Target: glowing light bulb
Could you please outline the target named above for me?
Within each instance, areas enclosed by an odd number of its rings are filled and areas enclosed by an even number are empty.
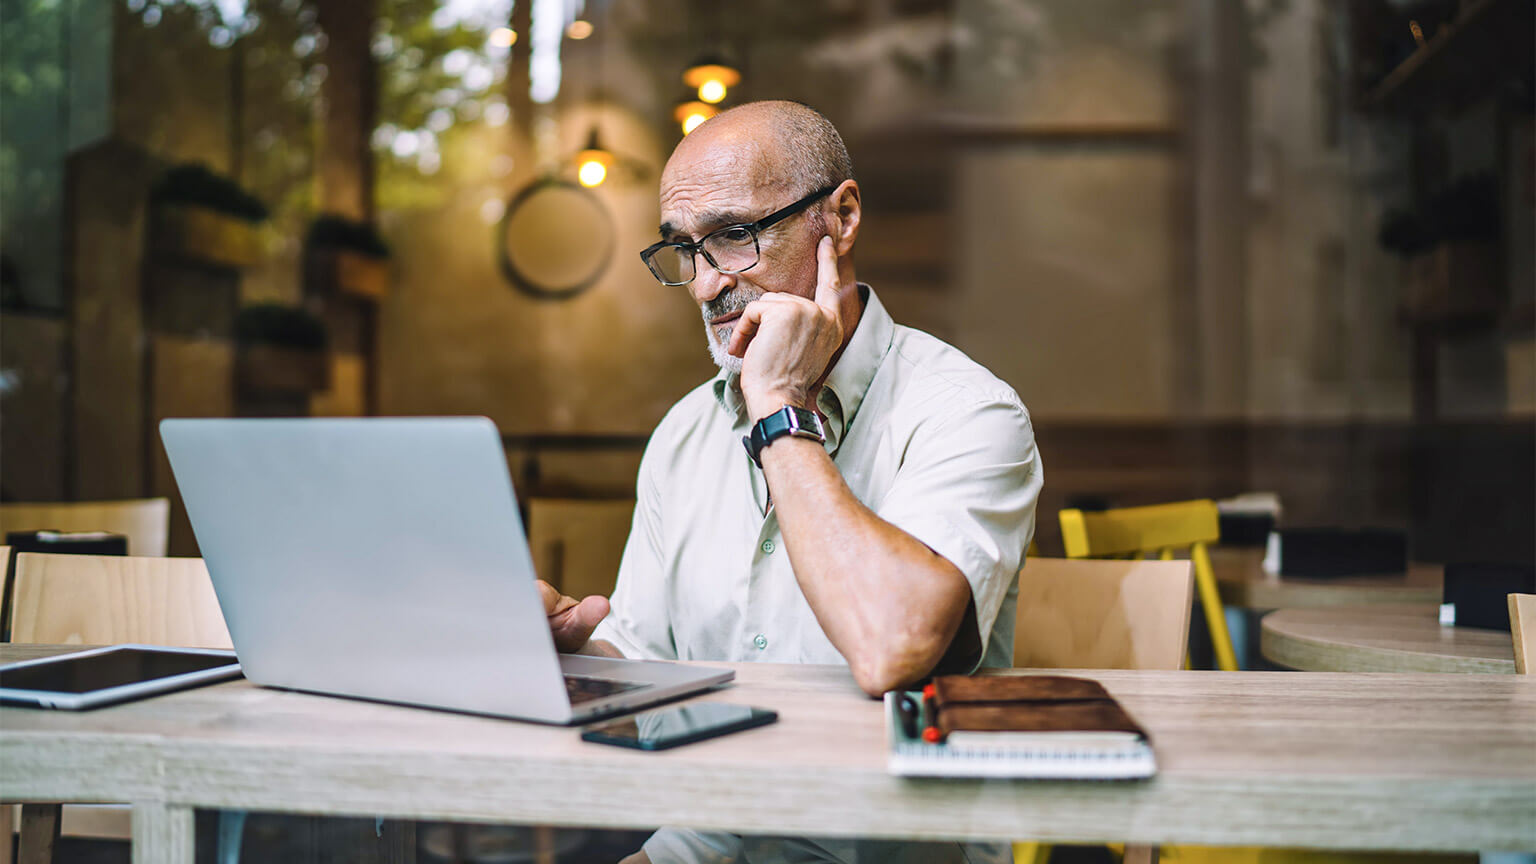
[[[699,101],[711,105],[718,103],[725,99],[729,88],[738,85],[742,80],[740,71],[719,57],[705,57],[695,62],[683,74],[683,82],[686,86],[695,90]]]
[[[713,78],[706,81],[698,87],[698,96],[703,102],[714,104],[721,102],[727,96],[727,87],[723,81]]]
[[[584,186],[590,188],[598,186],[606,180],[607,168],[601,161],[591,160],[582,163],[578,170],[578,180]]]
[[[568,26],[566,33],[568,37],[574,40],[582,40],[587,38],[592,35],[595,26],[589,21],[582,19],[577,19]]]
[[[490,41],[493,46],[506,48],[515,45],[518,35],[513,29],[503,27],[495,29],[491,34]]]
[[[690,133],[700,124],[719,113],[720,109],[713,105],[685,98],[674,107],[674,119],[680,124],[684,134]]]

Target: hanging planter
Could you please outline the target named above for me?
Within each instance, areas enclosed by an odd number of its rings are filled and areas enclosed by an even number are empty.
[[[305,295],[327,297],[341,295],[356,297],[372,302],[382,301],[387,296],[389,285],[389,249],[375,227],[369,223],[351,220],[335,215],[320,216],[312,225],[306,237],[305,268]]]
[[[330,367],[325,326],[319,319],[300,308],[273,304],[263,304],[242,309],[236,320],[237,351],[236,372],[238,389],[242,394],[266,396],[297,396],[327,389],[330,383]]]
[[[151,193],[151,233],[153,248],[162,254],[210,265],[235,269],[252,266],[261,259],[263,248],[259,225],[269,216],[265,205],[230,179],[216,174],[200,163],[172,167],[157,183]]]

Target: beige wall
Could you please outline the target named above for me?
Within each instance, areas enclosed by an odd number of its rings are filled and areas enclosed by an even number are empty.
[[[1264,60],[1256,62],[1252,77],[1247,293],[1251,336],[1247,381],[1250,416],[1265,419],[1406,419],[1410,412],[1409,336],[1399,317],[1401,263],[1378,247],[1376,235],[1385,193],[1408,187],[1402,149],[1407,132],[1353,111],[1339,115],[1336,141],[1328,141],[1330,90],[1334,112],[1348,106],[1347,81],[1327,76],[1327,43],[1321,36],[1340,15],[1326,3],[1310,0],[1291,4],[1258,35]]]
[[[443,202],[435,206],[385,212],[381,220],[396,256],[395,289],[381,312],[381,409],[386,414],[486,414],[508,434],[611,434],[648,432],[673,401],[713,373],[698,312],[681,289],[666,289],[651,278],[635,253],[654,239],[656,229],[655,176],[664,144],[626,113],[605,110],[601,117],[610,146],[652,167],[645,180],[614,179],[596,191],[617,227],[614,256],[599,283],[572,299],[551,301],[524,295],[503,279],[495,259],[493,239],[501,204],[535,172],[535,165],[520,165],[511,176],[497,177],[493,166],[513,147],[507,127],[481,128],[466,153],[456,155]],[[561,152],[575,153],[589,129],[590,113],[571,113],[560,120]]]
[[[1013,132],[959,151],[955,308],[955,343],[1013,385],[1038,418],[1167,418],[1174,413],[1174,353],[1189,347],[1175,340],[1172,316],[1181,233],[1177,165],[1174,147],[1132,133],[1176,128],[1173,60],[1178,42],[1177,2],[1096,5],[1059,3],[960,4],[984,50],[957,57],[957,82],[970,116],[986,118]],[[1042,133],[1063,128],[1078,130],[1070,143],[1055,141]]]
[[[955,289],[956,342],[976,359],[1013,385],[1038,418],[1162,418],[1172,415],[1170,296],[1175,246],[1171,204],[1172,164],[1167,154],[1115,153],[1085,154],[1025,152],[981,153],[963,158],[960,190],[964,218]]]

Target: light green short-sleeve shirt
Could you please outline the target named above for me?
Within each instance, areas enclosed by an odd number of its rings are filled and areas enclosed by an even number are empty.
[[[866,304],[857,329],[819,396],[818,408],[826,419],[827,449],[853,494],[877,515],[915,537],[960,569],[972,589],[984,667],[1011,666],[1018,570],[1031,537],[1043,474],[1027,412],[1012,389],[952,346],[919,331],[895,324],[872,290],[860,285]],[[795,578],[762,475],[740,442],[750,426],[735,375],[723,373],[680,399],[658,426],[646,449],[637,480],[637,507],[608,616],[594,632],[632,658],[841,664],[846,662],[821,629]],[[655,864],[794,864],[801,861],[880,862],[1004,862],[1012,858],[1004,845],[898,844],[846,839],[758,838],[664,828],[644,845]]]
[[[1010,387],[953,347],[925,333],[895,324],[872,290],[860,284],[866,305],[855,333],[821,392],[818,407],[826,419],[827,449],[853,494],[879,517],[904,530],[955,565],[970,583],[982,642],[981,667],[1010,667],[1018,573],[1035,525],[1035,507],[1044,477],[1027,411]],[[633,658],[835,664],[846,662],[821,629],[795,578],[762,475],[740,442],[750,426],[735,375],[724,373],[687,394],[665,416],[648,443],[637,481],[637,507],[608,616],[594,634]]]

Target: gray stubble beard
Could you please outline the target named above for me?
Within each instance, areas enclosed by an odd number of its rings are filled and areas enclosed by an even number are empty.
[[[727,344],[734,331],[735,323],[717,326],[708,323],[720,316],[744,310],[747,305],[761,297],[763,292],[752,292],[746,289],[736,288],[722,293],[712,300],[700,304],[701,316],[705,323],[706,337],[711,359],[720,369],[740,375],[744,359],[728,354]]]

